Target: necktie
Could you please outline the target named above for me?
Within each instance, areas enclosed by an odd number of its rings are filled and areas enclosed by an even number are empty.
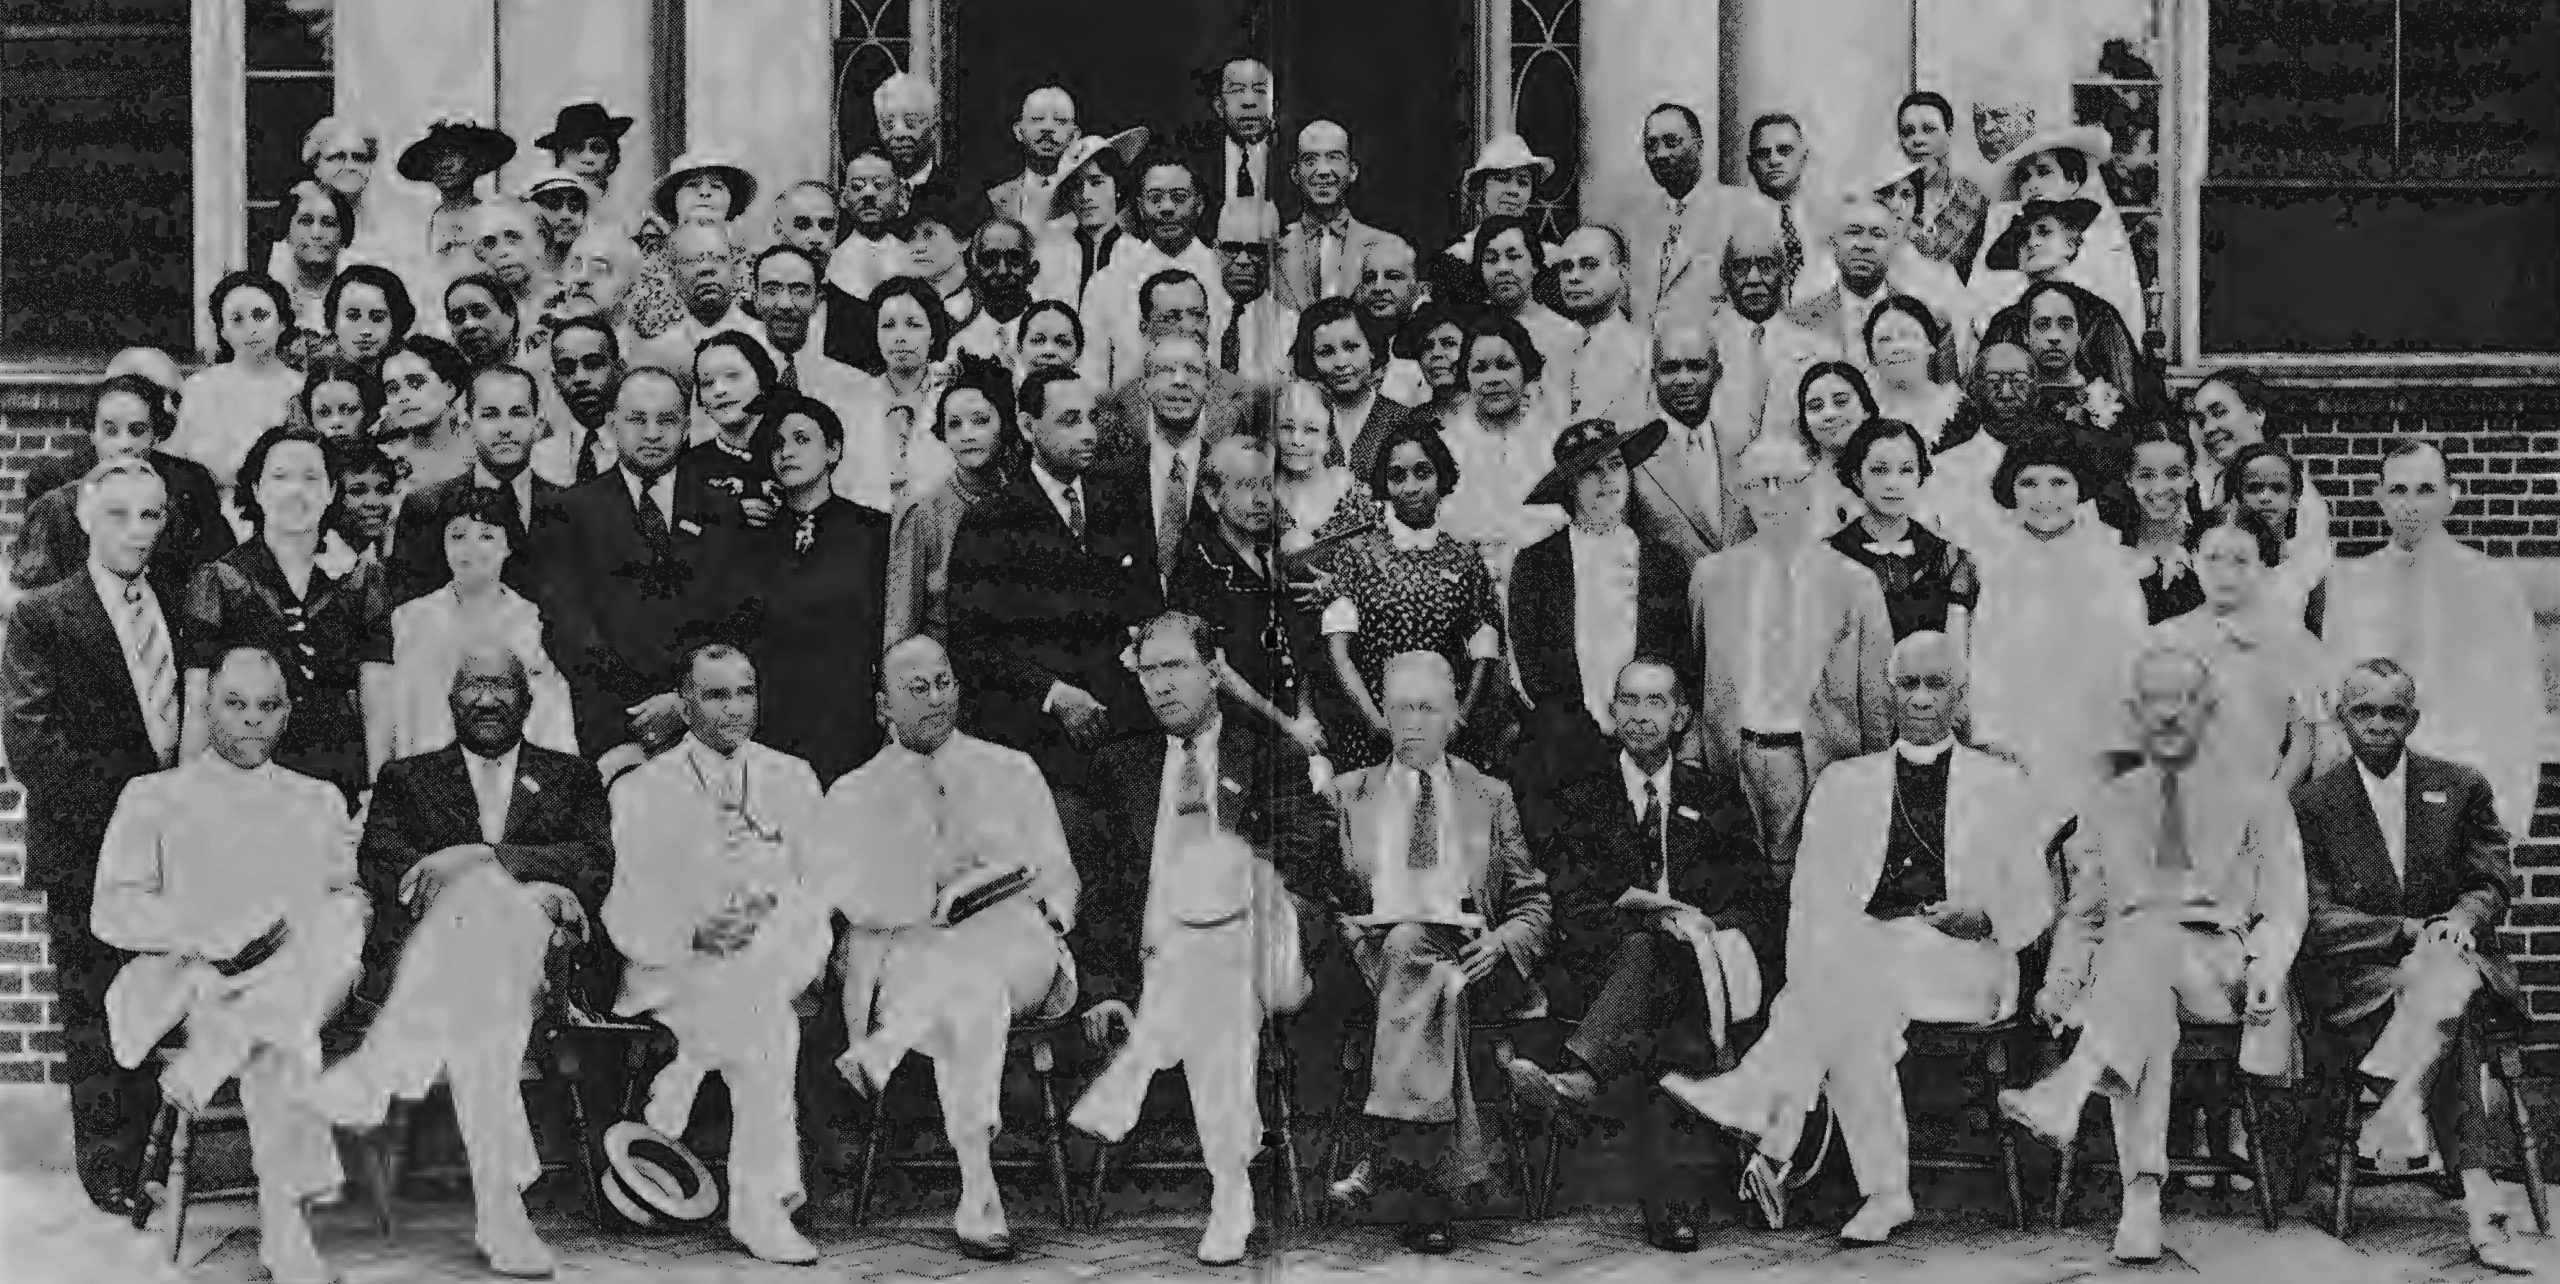
[[[777,373],[777,383],[783,389],[796,392],[799,388],[796,354],[786,354]]]
[[[2191,870],[2192,866],[2183,814],[2180,805],[2180,772],[2169,771],[2162,774],[2163,808],[2158,863],[2161,868],[2179,871]]]
[[[1646,779],[1643,789],[1644,805],[1639,820],[1639,827],[1653,856],[1657,887],[1667,881],[1667,844],[1665,838],[1664,822],[1658,788],[1654,780]]]
[[[179,708],[174,668],[168,641],[159,616],[151,610],[140,584],[127,584],[123,594],[132,619],[132,631],[136,639],[135,667],[142,681],[136,692],[141,697],[147,732],[158,759],[164,766],[171,761],[179,730]]]
[[[1781,213],[1783,249],[1786,262],[1789,266],[1791,277],[1800,273],[1805,260],[1803,243],[1792,213],[1792,206],[1781,204]]]
[[[1672,218],[1660,253],[1657,278],[1657,305],[1665,298],[1671,285],[1677,249],[1682,239],[1685,216],[1685,201],[1674,203]]]
[[[1187,467],[1183,456],[1177,453],[1172,459],[1158,516],[1157,533],[1161,566],[1169,567],[1182,535],[1187,507]]]
[[[1208,810],[1204,774],[1196,740],[1184,740],[1183,755],[1177,782],[1176,814],[1185,816],[1206,814]]]
[[[1249,152],[1240,148],[1234,184],[1237,197],[1249,199],[1257,195],[1251,170]]]
[[[1416,870],[1434,868],[1438,862],[1438,820],[1434,781],[1430,770],[1417,771],[1418,785],[1417,796],[1406,854],[1406,868]]]
[[[596,462],[595,434],[591,429],[583,432],[572,432],[576,442],[573,482],[581,483],[591,480],[598,475],[599,469]]]
[[[639,488],[636,515],[640,533],[652,552],[653,557],[664,558],[671,553],[671,535],[666,516],[660,509],[653,491],[654,482],[644,481]]]
[[[1241,314],[1231,321],[1220,339],[1220,358],[1221,368],[1230,373],[1239,373],[1241,353]]]
[[[1318,247],[1318,291],[1321,297],[1335,297],[1343,293],[1339,279],[1343,245],[1338,230],[1328,229],[1322,232]]]
[[[1086,519],[1078,484],[1071,480],[1064,489],[1068,511],[1067,516],[1071,533],[1081,545],[1086,535]]]

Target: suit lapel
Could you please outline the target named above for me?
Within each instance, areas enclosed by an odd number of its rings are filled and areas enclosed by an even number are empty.
[[[1844,893],[1843,908],[1850,913],[1861,913],[1873,897],[1880,878],[1894,799],[1894,755],[1888,754],[1849,760],[1837,765],[1856,774],[1846,783],[1854,786],[1844,792],[1854,812],[1849,832],[1856,839],[1832,857],[1843,862],[1839,880]],[[1950,780],[1950,810],[1952,814],[1954,786]]]
[[[1491,818],[1479,775],[1460,759],[1444,758],[1449,768],[1454,798],[1449,814],[1449,827],[1461,873],[1477,898],[1479,912],[1491,917],[1497,912],[1494,898],[1491,894]]]
[[[1702,541],[1710,550],[1721,549],[1723,541],[1712,516],[1699,508],[1697,500],[1702,489],[1694,469],[1690,466],[1684,427],[1670,424],[1673,435],[1685,437],[1680,444],[1680,464],[1672,465],[1659,450],[1637,470],[1645,483],[1661,495],[1665,503],[1695,530]],[[1710,427],[1708,431],[1710,448],[1715,448],[1714,435]]]
[[[458,742],[436,752],[431,778],[436,783],[441,803],[451,815],[450,824],[469,835],[468,842],[481,842],[479,802],[464,751]]]
[[[83,590],[67,595],[68,629],[81,644],[74,653],[89,657],[99,672],[104,687],[119,692],[123,698],[112,701],[122,732],[132,743],[149,746],[149,735],[141,705],[144,696],[136,687],[125,657],[122,642],[84,562],[73,573]],[[173,614],[164,596],[159,602],[162,610],[164,639],[174,666],[182,662],[171,624]]]
[[[1143,869],[1151,871],[1158,817],[1163,801],[1163,775],[1171,748],[1161,736],[1150,736],[1148,751],[1142,756],[1147,768],[1127,784],[1133,803],[1132,812],[1133,828]]]
[[[2448,873],[2447,836],[2451,809],[2448,777],[2435,759],[2406,754],[2407,769],[2405,806],[2403,898],[2422,905],[2438,903],[2432,883]],[[2428,802],[2430,794],[2448,800],[2442,803]]]
[[[2381,824],[2363,784],[2362,768],[2352,757],[2333,774],[2332,805],[2342,822],[2340,835],[2348,864],[2355,869],[2361,881],[2406,895],[2399,876],[2392,868]],[[2413,756],[2406,760],[2412,763],[2409,800],[2414,803],[2417,797]],[[2416,819],[2414,808],[2405,808],[2413,825]],[[2416,848],[2406,845],[2404,828],[2404,853]]]
[[[550,786],[527,745],[519,750],[515,775],[511,788],[502,827],[502,841],[513,843],[526,842],[542,805],[540,799]]]

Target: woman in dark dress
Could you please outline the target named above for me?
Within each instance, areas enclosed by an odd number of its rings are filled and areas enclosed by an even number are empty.
[[[1561,819],[1552,802],[1554,792],[1597,770],[1614,770],[1614,695],[1618,671],[1638,656],[1660,658],[1687,675],[1689,567],[1669,545],[1638,537],[1626,517],[1632,472],[1659,448],[1669,428],[1660,419],[1628,435],[1607,419],[1591,419],[1569,426],[1553,446],[1553,467],[1528,494],[1527,503],[1562,505],[1572,518],[1567,528],[1521,551],[1508,584],[1512,643],[1530,709],[1515,769],[1524,825],[1530,835],[1543,835]]]
[[[752,653],[761,683],[762,742],[808,761],[823,786],[866,762],[882,743],[874,705],[882,641],[889,546],[889,517],[833,493],[832,474],[843,453],[844,425],[825,404],[794,392],[760,398],[754,452],[775,480],[781,504],[757,556],[763,575],[764,626]]]
[[[157,470],[167,487],[166,523],[145,569],[163,601],[179,601],[195,569],[231,550],[237,540],[221,509],[215,482],[201,464],[157,449],[176,425],[169,392],[141,375],[120,375],[102,382],[94,396],[89,419],[88,462],[63,485],[43,493],[28,505],[10,567],[12,583],[22,592],[41,588],[77,573],[87,560],[90,542],[77,520],[78,478],[99,460],[123,456],[142,456]]]
[[[1381,442],[1368,484],[1384,511],[1372,526],[1347,511],[1318,530],[1319,547],[1338,533],[1349,538],[1333,565],[1332,600],[1321,620],[1335,680],[1359,719],[1336,734],[1327,729],[1337,771],[1383,763],[1389,755],[1388,726],[1380,699],[1387,661],[1408,651],[1434,651],[1446,660],[1462,685],[1462,714],[1450,751],[1492,771],[1500,741],[1514,720],[1509,688],[1500,681],[1500,615],[1490,574],[1479,552],[1437,528],[1441,503],[1457,485],[1457,466],[1434,426],[1426,422],[1398,426]]]
[[[1916,631],[1945,632],[1961,652],[1980,588],[1972,557],[1913,517],[1914,506],[1934,466],[1917,428],[1900,420],[1879,418],[1863,423],[1843,446],[1835,462],[1838,478],[1861,502],[1865,511],[1828,540],[1832,548],[1875,573],[1884,592],[1894,638],[1898,641]]]
[[[2148,421],[2132,432],[2126,484],[2134,500],[2133,519],[2121,535],[2141,569],[2141,587],[2151,625],[2190,613],[2204,605],[2206,596],[2194,565],[2194,552],[2203,517],[2197,502],[2194,476],[2195,452],[2189,434],[2166,422]]]
[[[332,521],[342,479],[340,462],[317,429],[288,425],[269,429],[256,439],[245,457],[235,493],[253,538],[197,571],[187,598],[185,681],[187,708],[180,757],[191,756],[205,747],[211,671],[228,648],[245,645],[265,647],[283,664],[292,713],[272,755],[278,764],[338,785],[353,806],[391,749],[392,603],[378,562],[359,562],[340,579],[318,566],[322,538]]]

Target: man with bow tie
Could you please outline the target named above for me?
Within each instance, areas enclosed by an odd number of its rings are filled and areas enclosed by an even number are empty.
[[[1162,735],[1121,740],[1098,753],[1093,781],[1108,855],[1092,863],[1096,891],[1077,953],[1093,1000],[1086,1026],[1101,1042],[1118,1026],[1127,1036],[1115,1059],[1075,1109],[1071,1122],[1082,1131],[1116,1143],[1132,1128],[1155,1073],[1182,1066],[1212,1190],[1211,1215],[1197,1254],[1202,1263],[1221,1266],[1241,1260],[1255,1218],[1248,1165],[1262,1142],[1255,1081],[1265,1015],[1295,1010],[1307,990],[1290,882],[1318,903],[1330,902],[1339,871],[1319,866],[1323,831],[1305,769],[1254,727],[1221,713],[1214,635],[1199,617],[1175,612],[1142,626],[1134,653],[1135,669]]]
[[[546,976],[554,1003],[574,1013],[612,993],[598,967],[579,964],[612,874],[611,817],[598,770],[583,759],[524,742],[523,730],[533,697],[523,663],[511,650],[481,645],[462,656],[448,695],[457,739],[444,749],[387,763],[375,787],[357,857],[360,876],[377,906],[367,950],[370,993],[387,995],[362,1048],[323,1077],[314,1102],[343,1127],[377,1124],[391,1095],[420,1099],[440,1076],[449,1082],[472,1172],[479,1248],[499,1274],[548,1275],[553,1259],[527,1219],[519,1193],[542,1171],[519,1084],[520,1067]]]
[[[2448,1167],[2459,1173],[2475,1256],[2502,1273],[2530,1274],[2503,1228],[2502,1204],[2489,1171],[2494,1116],[2482,1092],[2483,1031],[2492,1023],[2524,1020],[2516,970],[2497,933],[2518,885],[2490,784],[2478,770],[2406,748],[2420,717],[2417,683],[2398,663],[2377,657],[2355,665],[2341,684],[2340,701],[2353,758],[2298,787],[2292,802],[2302,838],[2311,914],[2302,972],[2306,1000],[2335,1042],[2347,1083],[2386,1085],[2382,1117],[2425,1116]]]
[[[2041,935],[2054,917],[2053,896],[2023,774],[2011,764],[1955,742],[1966,682],[1961,651],[1945,634],[1918,631],[1894,647],[1891,675],[1899,738],[1891,750],[1833,762],[1812,793],[1787,913],[1787,985],[1772,1005],[1767,1031],[1735,1070],[1710,1079],[1668,1074],[1662,1086],[1683,1105],[1754,1142],[1745,1182],[1776,1222],[1782,1219],[1786,1169],[1817,1095],[1829,1100],[1866,1202],[1841,1233],[1852,1242],[1878,1243],[1912,1217],[1907,1128],[1897,1072],[1904,1031],[1912,1021],[1979,1023],[2002,1019],[2015,1010],[2020,982],[2016,953]]]
[[[1491,1176],[1493,1158],[1472,1090],[1466,1036],[1470,1015],[1532,1018],[1546,1009],[1538,984],[1552,934],[1552,908],[1545,874],[1529,857],[1511,791],[1446,751],[1459,707],[1454,671],[1436,652],[1406,652],[1386,663],[1381,697],[1393,744],[1390,761],[1333,779],[1326,791],[1338,822],[1337,842],[1350,876],[1341,903],[1355,912],[1343,921],[1353,958],[1376,998],[1376,1024],[1364,1114],[1369,1152],[1327,1192],[1336,1203],[1359,1204],[1386,1184],[1413,1199],[1404,1238],[1407,1249],[1436,1256],[1451,1251],[1447,1214],[1450,1197]]]
[[[815,869],[822,898],[849,922],[837,959],[850,1044],[835,1066],[856,1089],[876,1097],[910,1051],[929,1057],[961,1184],[953,1225],[965,1257],[1005,1261],[1013,1252],[992,1162],[1008,1030],[1017,1020],[1052,1020],[1072,1009],[1079,987],[1064,935],[1075,927],[1080,883],[1049,788],[1029,756],[956,731],[961,691],[943,647],[920,634],[891,647],[883,662],[882,705],[893,743],[832,786],[820,818],[827,842]],[[955,894],[1016,867],[1022,870],[1022,890],[975,913],[955,913]]]
[[[2294,1071],[2294,1029],[2287,981],[2308,920],[2303,849],[2293,809],[2260,770],[2242,768],[2210,737],[2216,709],[2215,675],[2202,656],[2175,643],[2157,643],[2136,660],[2128,705],[2147,761],[2099,788],[2082,809],[2071,845],[2070,895],[2035,1011],[2048,1022],[2082,1028],[2071,1058],[2033,1088],[2000,1093],[2002,1111],[2057,1148],[2076,1135],[2087,1096],[2101,1091],[2110,1102],[2125,1197],[2112,1255],[2125,1263],[2156,1260],[2162,1251],[2161,1190],[2168,1168],[2166,1131],[2180,1021],[2242,1026],[2240,1069],[2262,1077],[2287,1077]]]
[[[752,742],[758,711],[757,677],[746,655],[723,643],[697,647],[683,663],[679,693],[686,735],[672,748],[617,780],[611,794],[615,869],[601,913],[613,943],[629,963],[617,1012],[654,1014],[677,1036],[677,1056],[656,1076],[643,1119],[668,1137],[683,1134],[703,1077],[716,1070],[727,1083],[734,1121],[729,1164],[729,1232],[755,1257],[788,1264],[815,1261],[816,1251],[791,1224],[791,1213],[803,1200],[794,1090],[801,1027],[793,1002],[820,977],[833,941],[817,865],[824,796],[807,763]]]

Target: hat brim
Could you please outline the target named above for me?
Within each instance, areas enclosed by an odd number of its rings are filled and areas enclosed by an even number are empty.
[[[612,1184],[638,1208],[655,1219],[684,1223],[698,1222],[709,1218],[719,1207],[720,1192],[707,1167],[679,1142],[637,1121],[622,1121],[607,1130],[602,1147]]]
[[[2014,181],[2014,170],[2029,158],[2041,152],[2061,150],[2078,151],[2089,158],[2093,166],[2104,164],[2113,158],[2113,141],[2101,126],[2074,126],[2068,128],[2046,131],[2034,135],[1994,162],[1994,168],[2004,181]]]
[[[738,166],[725,163],[691,165],[672,172],[661,178],[653,193],[652,206],[661,218],[671,226],[677,221],[674,202],[676,193],[686,181],[697,174],[708,173],[720,176],[729,187],[730,203],[726,221],[733,221],[742,215],[752,203],[757,193],[757,184],[752,174]]]
[[[635,118],[622,116],[607,117],[598,127],[565,130],[558,127],[533,141],[534,147],[555,152],[564,151],[578,143],[591,138],[603,138],[614,141],[622,139],[635,124]]]
[[[2073,198],[2057,202],[2039,202],[2033,211],[2022,207],[1984,253],[1984,266],[1997,271],[2018,271],[2018,257],[2035,220],[2048,214],[2060,218],[2075,231],[2084,234],[2095,222],[2100,212],[2096,203],[2085,198]]]
[[[1519,169],[1532,168],[1538,171],[1538,181],[1543,182],[1552,178],[1556,168],[1555,162],[1549,158],[1533,154],[1514,163],[1491,163],[1483,157],[1463,173],[1461,179],[1462,188],[1472,183],[1477,176],[1488,173],[1506,172]]]
[[[1062,217],[1072,211],[1072,184],[1065,180],[1106,152],[1117,153],[1123,165],[1134,164],[1151,136],[1149,129],[1141,125],[1104,138],[1102,147],[1079,151],[1071,147],[1068,157],[1063,157],[1058,172],[1059,180],[1053,191],[1050,212],[1052,218]]]
[[[484,126],[440,126],[404,149],[396,163],[396,171],[404,179],[423,183],[432,182],[435,157],[447,149],[461,151],[473,164],[473,178],[497,171],[514,158],[517,148],[513,139],[500,130]]]
[[[1568,505],[1575,482],[1582,474],[1611,453],[1621,453],[1629,470],[1638,467],[1660,448],[1667,436],[1668,424],[1662,420],[1656,420],[1637,430],[1592,443],[1558,460],[1530,492],[1525,502],[1532,505]]]

